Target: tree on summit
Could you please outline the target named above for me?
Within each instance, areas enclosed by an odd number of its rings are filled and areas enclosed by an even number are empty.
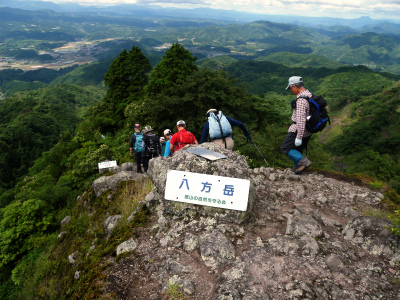
[[[108,105],[106,105],[118,122],[123,118],[125,109],[128,104],[140,100],[148,80],[147,73],[152,69],[149,61],[145,55],[141,52],[140,48],[133,46],[130,51],[123,50],[117,58],[112,62],[108,71],[104,77],[105,84],[108,88],[105,101]]]
[[[181,44],[175,43],[165,53],[160,63],[154,67],[149,76],[149,83],[146,89],[149,96],[160,94],[170,95],[173,91],[175,85],[184,82],[187,76],[198,70],[197,66],[195,64],[197,57],[192,55],[189,50],[185,49]]]

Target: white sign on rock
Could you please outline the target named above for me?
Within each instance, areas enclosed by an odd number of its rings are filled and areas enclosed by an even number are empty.
[[[165,199],[175,201],[193,204],[243,211],[246,211],[248,202],[250,184],[250,180],[196,173],[173,170],[169,170],[167,176],[165,195]]]
[[[100,169],[109,168],[117,166],[117,162],[115,161],[104,161],[106,162],[102,162],[98,163],[98,168]]]

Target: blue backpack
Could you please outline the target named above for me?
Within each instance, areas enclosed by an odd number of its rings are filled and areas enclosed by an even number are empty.
[[[143,133],[134,133],[136,137],[136,141],[134,147],[135,152],[139,152],[139,153],[144,151],[145,149],[146,148],[142,147],[143,137]]]

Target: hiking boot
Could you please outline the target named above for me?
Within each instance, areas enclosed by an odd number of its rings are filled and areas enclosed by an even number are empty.
[[[299,166],[304,166],[306,168],[310,167],[312,164],[307,157],[303,157],[298,163]]]
[[[302,165],[298,166],[298,167],[294,169],[294,173],[297,174],[298,174],[304,171],[306,168],[304,165]]]

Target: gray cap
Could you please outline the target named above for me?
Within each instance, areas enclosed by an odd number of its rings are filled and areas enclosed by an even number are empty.
[[[183,120],[179,120],[177,123],[178,126],[182,125],[186,125],[186,124]]]
[[[299,76],[293,76],[291,77],[290,77],[288,81],[288,85],[286,89],[286,90],[290,89],[291,85],[293,85],[299,83],[303,83],[303,78]]]

